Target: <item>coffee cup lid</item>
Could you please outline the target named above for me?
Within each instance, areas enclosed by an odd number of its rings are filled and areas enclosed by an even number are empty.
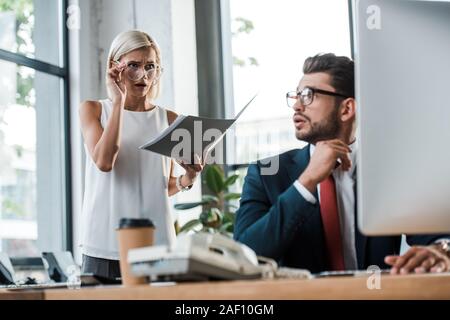
[[[143,218],[145,219],[129,218],[121,218],[119,224],[119,228],[117,229],[135,228],[146,227],[154,227],[154,226],[153,222],[149,219]]]

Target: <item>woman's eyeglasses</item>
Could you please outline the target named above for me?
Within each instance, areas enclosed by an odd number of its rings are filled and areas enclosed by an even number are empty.
[[[293,108],[296,102],[300,99],[300,103],[304,106],[308,106],[313,102],[315,94],[318,93],[326,95],[340,97],[345,98],[349,98],[349,96],[339,93],[329,91],[310,87],[306,87],[302,90],[297,92],[293,91],[286,93],[286,99],[288,107]]]
[[[152,63],[147,64],[143,67],[138,63],[133,62],[129,62],[125,67],[124,72],[129,80],[133,81],[137,81],[141,80],[145,76],[153,81],[157,81],[160,77],[162,72],[163,72],[163,68],[156,64]],[[119,65],[121,62],[114,61],[115,64]]]

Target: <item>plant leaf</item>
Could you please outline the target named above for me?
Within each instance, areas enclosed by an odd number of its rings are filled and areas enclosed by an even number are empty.
[[[174,223],[174,226],[176,234],[177,236],[180,232],[180,226],[178,221],[177,219]]]
[[[233,230],[233,223],[231,222],[227,222],[225,223],[220,227],[219,231],[222,232],[231,232],[232,234]]]
[[[175,204],[174,207],[175,209],[180,210],[186,210],[191,209],[204,204],[203,200],[202,202],[183,203]]]
[[[231,176],[226,179],[224,184],[226,188],[234,184],[239,177],[240,176],[236,174]]]
[[[211,221],[219,221],[219,224],[222,221],[223,217],[223,215],[221,211],[217,208],[214,208],[214,207],[210,209],[209,212],[213,220]]]
[[[224,190],[224,176],[222,170],[216,165],[211,165],[206,168],[205,177],[208,188],[213,192],[217,194]]]
[[[235,214],[230,212],[225,212],[223,215],[223,222],[224,224],[229,222],[234,223],[235,218]]]
[[[197,202],[183,203],[175,204],[174,207],[175,209],[180,210],[186,210],[194,208],[201,205],[212,203],[217,203],[220,201],[219,200],[216,196],[210,195],[206,195],[202,196],[202,201]]]
[[[203,204],[214,202],[217,203],[219,202],[219,200],[216,196],[210,195],[204,195],[203,194],[202,199]]]
[[[210,233],[212,234],[216,232],[215,229],[210,227],[204,226],[201,231],[203,232]]]
[[[200,220],[196,219],[192,219],[194,220],[191,220],[182,226],[179,231],[180,233],[191,230],[198,225],[202,225],[201,224]]]
[[[229,193],[224,195],[224,199],[228,201],[231,200],[233,200],[240,199],[241,195],[240,193]]]
[[[209,210],[202,212],[199,218],[204,227],[208,227],[216,229],[220,226],[222,222],[223,216],[222,212],[217,208],[210,208]]]

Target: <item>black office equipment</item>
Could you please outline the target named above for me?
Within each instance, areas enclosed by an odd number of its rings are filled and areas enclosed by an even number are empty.
[[[14,271],[11,262],[9,258],[5,253],[1,252],[0,253],[0,285],[10,285],[15,283],[14,275]]]

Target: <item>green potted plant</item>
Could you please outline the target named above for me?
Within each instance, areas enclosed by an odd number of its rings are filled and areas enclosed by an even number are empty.
[[[232,237],[233,233],[236,206],[230,203],[230,201],[239,199],[241,195],[240,193],[229,192],[230,187],[234,185],[240,176],[236,173],[226,177],[223,170],[220,166],[214,164],[206,167],[203,174],[204,181],[211,194],[203,195],[201,201],[197,202],[175,204],[175,209],[180,210],[186,210],[194,208],[198,206],[202,206],[202,211],[198,218],[189,221],[180,228],[177,228],[177,233],[186,232],[190,230],[196,232],[200,231],[213,233],[218,232],[228,236]]]

